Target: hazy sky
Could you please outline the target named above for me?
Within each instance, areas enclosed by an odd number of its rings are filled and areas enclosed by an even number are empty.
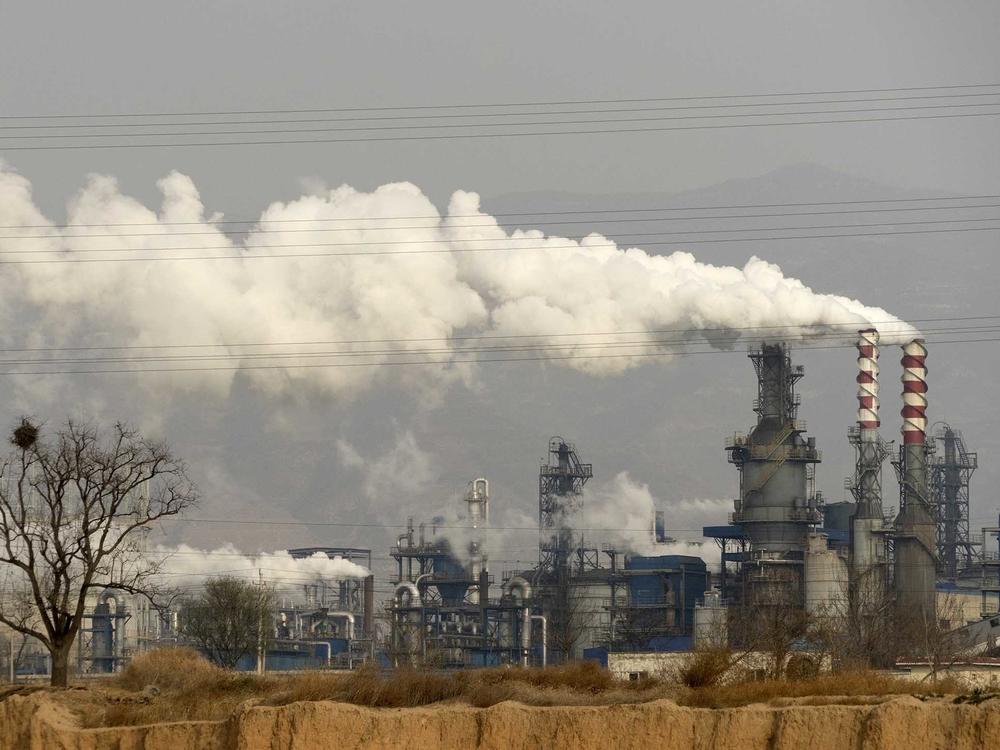
[[[0,2],[0,116],[324,108],[690,96],[994,83],[1000,80],[1000,3],[917,0],[838,2],[408,2]],[[335,392],[272,396],[237,379],[231,388],[168,397],[125,376],[34,384],[0,382],[7,421],[26,409],[55,421],[68,412],[125,417],[166,436],[190,462],[207,496],[202,515],[336,522],[348,518],[418,518],[448,504],[470,478],[483,474],[493,479],[497,499],[531,522],[536,467],[551,433],[568,433],[607,483],[624,470],[662,503],[684,508],[690,529],[723,512],[737,481],[721,450],[723,435],[751,424],[752,368],[742,356],[719,356],[641,367],[621,377],[597,377],[536,363],[485,368],[480,380],[428,395],[407,382],[383,383],[349,399]],[[486,210],[523,209],[564,200],[604,205],[712,203],[1000,193],[1000,119],[980,118],[636,134],[220,148],[8,152],[0,145],[0,159],[30,181],[38,207],[55,223],[65,220],[66,205],[93,173],[117,176],[121,191],[157,210],[161,199],[155,183],[174,169],[192,179],[208,212],[253,218],[272,203],[348,183],[362,192],[396,180],[414,182],[442,211],[455,190],[477,191]],[[995,298],[997,232],[877,240],[855,239],[695,248],[698,257],[739,267],[757,253],[823,293],[844,294],[909,318],[999,314]],[[980,451],[976,518],[995,517],[997,472],[985,464],[997,455],[996,342],[931,350],[931,417],[951,419]],[[827,452],[819,484],[835,500],[852,465],[843,432],[853,418],[853,354],[803,353],[811,374],[803,385],[811,431]],[[202,527],[188,529],[193,541],[204,546],[229,540],[261,548],[327,541],[386,545],[387,537],[356,529]],[[886,354],[883,421],[890,439],[898,428],[898,355]],[[24,341],[21,326],[43,325],[5,308],[5,342]],[[127,296],[141,307],[143,285],[161,283],[152,271]],[[97,314],[85,293],[76,303],[81,315]],[[509,558],[530,553],[530,537]],[[187,326],[191,340],[202,334],[196,321]]]
[[[0,2],[0,105],[5,113],[26,114],[198,111],[658,97],[878,88],[995,82],[1000,68],[994,31],[1000,24],[1000,5],[989,0],[943,3],[933,0],[668,3],[664,2],[291,2],[6,2]],[[211,206],[230,212],[258,211],[269,198],[295,195],[304,176],[366,188],[401,179],[417,182],[437,200],[461,186],[488,195],[537,189],[594,192],[680,191],[808,160],[899,186],[980,192],[995,188],[1000,162],[994,119],[976,119],[628,135],[409,143],[337,144],[248,149],[20,153],[11,161],[34,180],[44,203],[58,206],[87,172],[118,174],[129,190],[149,195],[153,179],[175,168],[193,177]]]

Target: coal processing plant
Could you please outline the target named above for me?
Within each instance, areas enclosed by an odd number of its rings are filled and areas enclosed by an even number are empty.
[[[892,634],[885,654],[869,654],[874,661],[894,659],[935,629],[951,630],[956,641],[976,650],[990,648],[1000,634],[997,527],[982,529],[976,539],[969,529],[970,480],[978,462],[958,431],[941,422],[928,431],[926,349],[921,339],[902,346],[901,440],[897,449],[880,435],[879,333],[871,328],[858,333],[857,421],[846,433],[856,457],[854,474],[844,483],[853,500],[827,504],[815,487],[815,471],[823,456],[799,415],[800,399],[795,386],[805,374],[784,342],[763,343],[748,354],[758,381],[753,428],[726,439],[727,460],[737,469],[739,492],[727,523],[702,529],[721,549],[721,567],[712,571],[701,556],[673,554],[659,513],[650,519],[649,540],[640,555],[627,548],[588,544],[586,530],[573,527],[595,468],[582,460],[573,444],[559,436],[551,439],[538,476],[538,563],[531,568],[502,571],[497,581],[484,551],[489,525],[489,483],[483,478],[470,483],[463,499],[471,537],[457,550],[433,529],[409,527],[390,552],[396,563],[395,595],[389,605],[391,632],[389,654],[393,663],[433,663],[449,667],[501,664],[544,664],[610,653],[685,650],[707,639],[746,640],[753,634],[739,624],[740,614],[773,611],[790,620],[823,619],[855,630],[858,643],[872,644],[875,631]],[[899,500],[883,497],[883,471],[887,459],[898,475]]]
[[[388,551],[392,579],[377,588],[369,549],[329,546],[288,550],[293,559],[325,558],[355,562],[359,571],[338,580],[318,578],[283,591],[272,614],[266,653],[246,655],[241,669],[350,668],[373,661],[384,666],[417,665],[450,669],[504,664],[541,666],[583,658],[607,660],[609,654],[675,652],[715,643],[753,648],[754,622],[827,622],[863,650],[869,662],[886,664],[906,654],[934,628],[969,650],[995,649],[1000,630],[1000,526],[970,530],[971,480],[979,462],[959,431],[942,422],[928,426],[927,349],[920,339],[901,347],[901,439],[897,447],[880,434],[880,336],[874,328],[857,333],[857,419],[845,435],[856,456],[853,474],[844,483],[851,500],[827,504],[816,488],[816,470],[823,456],[800,416],[797,385],[805,374],[783,341],[765,342],[748,352],[758,388],[752,406],[757,419],[749,431],[726,437],[725,452],[739,487],[730,516],[702,529],[702,547],[674,545],[660,511],[651,511],[641,544],[594,543],[595,533],[581,524],[594,471],[568,439],[551,437],[537,474],[537,562],[502,568],[489,559],[491,484],[483,477],[469,482],[454,513],[460,523],[410,523]],[[134,653],[161,645],[184,643],[184,610],[154,610],[119,593],[97,596],[85,619],[78,655],[80,672],[116,672]],[[887,461],[896,473],[900,495],[886,498],[882,485]],[[697,552],[718,546],[718,558]],[[376,602],[376,590],[390,597]]]

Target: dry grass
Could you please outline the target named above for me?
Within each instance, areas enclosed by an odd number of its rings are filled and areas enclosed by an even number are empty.
[[[710,708],[730,707],[758,703],[776,702],[782,699],[821,698],[837,698],[840,700],[815,700],[814,703],[853,703],[859,697],[902,695],[924,695],[934,693],[963,693],[963,688],[953,680],[946,679],[933,683],[923,684],[886,674],[869,671],[850,671],[825,674],[811,679],[798,681],[784,680],[745,681],[697,688],[680,697],[678,701],[681,705]]]
[[[730,651],[723,649],[711,649],[713,650],[696,651],[678,671],[677,679],[680,684],[693,689],[705,688],[717,684],[721,679],[733,666],[733,656]]]
[[[791,699],[814,703],[864,703],[862,696],[964,692],[951,681],[923,686],[898,678],[873,672],[842,672],[802,681],[780,680],[701,685],[691,688],[656,680],[620,682],[594,663],[579,663],[545,669],[495,668],[447,673],[404,669],[388,672],[366,667],[347,674],[321,671],[263,677],[230,672],[214,667],[190,649],[162,649],[139,656],[105,688],[75,698],[77,711],[87,726],[129,725],[196,719],[225,719],[244,705],[284,705],[292,702],[329,700],[373,707],[411,707],[452,702],[484,708],[509,699],[536,706],[602,705],[644,702],[667,697],[692,707],[727,707],[763,702],[779,703]],[[712,663],[698,667],[711,676]],[[689,684],[704,679],[691,672]]]
[[[183,720],[219,720],[231,715],[241,703],[256,701],[261,694],[275,689],[275,681],[270,678],[259,678],[255,675],[229,672],[213,665],[191,648],[166,648],[152,651],[135,658],[107,690],[107,700],[100,711],[87,710],[81,718],[87,726],[131,725]]]

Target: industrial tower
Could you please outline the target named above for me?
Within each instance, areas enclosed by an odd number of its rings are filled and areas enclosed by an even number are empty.
[[[740,495],[736,501],[733,522],[743,528],[750,542],[750,561],[744,581],[744,603],[752,605],[779,601],[794,606],[803,606],[803,564],[809,531],[823,521],[818,498],[813,490],[814,467],[822,459],[813,438],[804,438],[805,424],[797,418],[800,401],[795,392],[795,384],[805,375],[803,366],[793,366],[785,343],[765,344],[749,353],[758,378],[758,396],[753,407],[759,418],[749,435],[736,434],[726,442],[730,461],[738,468],[740,475]]]
[[[977,454],[967,450],[961,433],[943,423],[934,436],[935,444],[941,445],[930,465],[930,482],[931,502],[934,508],[937,525],[936,544],[940,576],[951,581],[957,580],[960,568],[969,567],[973,564],[977,542],[970,540],[969,523],[970,478],[978,466]]]
[[[895,523],[894,546],[894,584],[899,622],[919,629],[931,626],[936,621],[936,526],[934,509],[929,496],[928,477],[928,446],[926,440],[927,377],[926,360],[927,350],[922,339],[915,339],[904,346],[902,360],[903,408],[902,441],[896,466],[900,488],[900,510]]]
[[[586,555],[586,550],[574,549],[573,533],[569,523],[569,516],[581,507],[583,487],[592,476],[592,465],[580,462],[573,445],[558,436],[550,439],[548,460],[541,465],[539,473],[539,574],[543,577],[562,574],[569,571],[574,553],[578,556]],[[582,568],[584,561],[582,556],[579,563]]]
[[[539,473],[539,565],[533,573],[532,586],[540,598],[554,644],[552,651],[555,660],[571,659],[572,648],[579,636],[576,623],[578,603],[574,577],[585,570],[599,568],[600,562],[597,549],[586,549],[581,538],[574,538],[572,526],[572,514],[581,508],[583,487],[592,476],[592,465],[581,463],[572,444],[557,436],[550,439],[547,460],[542,463]]]
[[[885,599],[889,577],[888,563],[889,559],[888,528],[885,522],[882,500],[882,467],[891,447],[879,437],[879,333],[874,329],[859,330],[858,351],[858,403],[857,424],[848,431],[849,442],[855,449],[856,461],[855,472],[850,488],[856,504],[850,527],[851,591],[855,603],[861,612],[877,610]]]

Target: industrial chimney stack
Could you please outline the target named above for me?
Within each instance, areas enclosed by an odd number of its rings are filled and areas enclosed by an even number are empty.
[[[900,448],[899,471],[901,506],[896,522],[895,561],[895,585],[898,609],[905,621],[919,626],[933,623],[935,619],[935,548],[936,526],[930,504],[928,485],[926,430],[927,385],[926,348],[922,339],[915,339],[904,346],[902,361],[903,407],[902,444]]]
[[[851,558],[852,576],[860,601],[876,604],[884,588],[888,572],[885,566],[887,555],[882,504],[881,473],[882,464],[886,456],[886,448],[879,436],[879,333],[874,329],[865,329],[858,332],[858,396],[857,426],[849,432],[850,440],[856,449],[856,473],[853,490],[857,504],[851,527]]]

